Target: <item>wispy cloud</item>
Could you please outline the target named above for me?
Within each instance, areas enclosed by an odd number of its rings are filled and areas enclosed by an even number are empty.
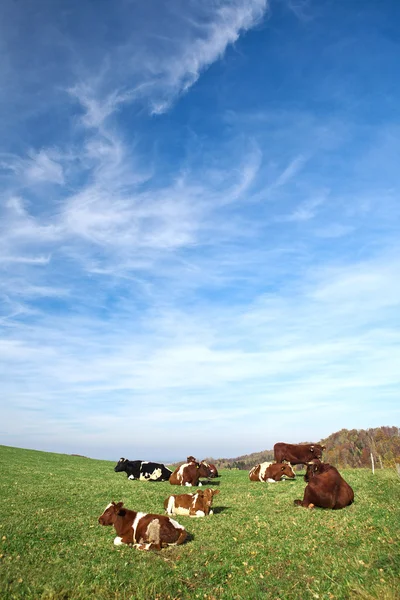
[[[359,427],[393,423],[398,417],[399,358],[398,310],[400,302],[398,249],[399,189],[396,137],[390,134],[394,112],[384,111],[375,119],[364,116],[380,105],[371,86],[371,104],[354,114],[345,98],[335,95],[331,70],[320,88],[320,57],[329,52],[321,28],[324,14],[335,34],[347,26],[325,7],[306,27],[287,10],[269,13],[279,27],[260,27],[269,7],[265,0],[196,3],[179,0],[138,3],[126,1],[114,4],[107,18],[88,4],[80,9],[79,27],[74,7],[64,13],[50,9],[44,23],[31,7],[25,15],[16,3],[6,3],[21,41],[25,20],[29,19],[25,42],[17,45],[3,25],[1,76],[18,72],[19,78],[9,77],[0,98],[7,115],[0,123],[0,175],[0,305],[1,309],[0,370],[6,407],[2,407],[3,443],[110,457],[123,455],[174,460],[187,455],[234,455],[271,446],[278,438],[295,441],[319,438],[342,426]],[[338,49],[330,60],[340,72],[348,63]],[[172,442],[168,433],[179,421],[180,439]],[[309,73],[306,87],[300,76]],[[294,55],[290,40],[297,40]]]

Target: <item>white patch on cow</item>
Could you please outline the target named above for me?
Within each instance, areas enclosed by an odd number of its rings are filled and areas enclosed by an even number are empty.
[[[139,480],[142,481],[146,481],[150,480],[151,476],[147,473],[140,473]]]
[[[147,514],[148,513],[138,512],[132,524],[133,534],[133,541],[136,542],[136,532],[139,520]]]
[[[156,480],[160,478],[162,474],[162,472],[161,468],[156,468],[150,476],[151,481],[152,480]]]
[[[198,485],[198,486],[202,486],[203,485],[199,480]]]
[[[267,482],[271,483],[275,483],[277,482],[273,479],[269,478],[268,477]]]
[[[185,468],[186,467],[187,467],[189,463],[184,463],[184,464],[180,466],[177,473],[177,477],[179,482],[182,482],[183,476],[183,472]]]
[[[122,539],[123,538],[118,536],[116,537],[115,537],[114,541],[114,545],[121,545],[123,544]]]
[[[184,527],[174,520],[170,518],[169,519],[170,523],[177,529],[185,530],[184,529]]]
[[[146,531],[146,535],[149,542],[152,543],[158,544],[160,540],[160,527],[161,527],[159,519],[154,518],[148,525]]]
[[[270,462],[265,462],[260,464],[259,479],[260,481],[264,481],[265,473],[268,467],[272,464],[274,463]]]
[[[132,475],[130,475],[129,474],[128,479],[133,480],[136,478]]]
[[[196,512],[196,517],[204,517],[205,515],[204,511],[199,510],[197,511]]]
[[[175,498],[174,496],[170,496],[168,502],[167,509],[167,513],[170,514],[174,514],[175,506]]]
[[[209,512],[209,515],[213,515],[214,514],[212,508]]]
[[[192,484],[188,482],[187,483],[186,481],[185,486],[190,487],[192,487]]]
[[[103,513],[107,511],[109,508],[113,506],[112,502],[111,504],[110,502],[105,508],[103,512]]]
[[[188,508],[180,507],[175,507],[174,509],[174,513],[172,514],[181,515],[185,515],[185,516],[189,515],[189,510]]]
[[[141,464],[149,464],[149,461],[142,461]]]

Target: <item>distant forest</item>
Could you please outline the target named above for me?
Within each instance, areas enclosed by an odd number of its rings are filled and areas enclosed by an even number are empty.
[[[354,429],[350,430],[344,429],[332,434],[328,437],[318,442],[326,446],[323,456],[323,460],[339,468],[350,468],[371,467],[371,452],[375,463],[375,468],[394,467],[396,463],[400,463],[400,432],[398,427],[392,426],[384,426],[365,430],[361,429]],[[229,458],[215,459],[211,457],[206,459],[220,468],[234,468],[247,470],[259,463],[266,461],[273,461],[273,449],[263,451],[228,459]],[[289,442],[291,440],[281,440]]]

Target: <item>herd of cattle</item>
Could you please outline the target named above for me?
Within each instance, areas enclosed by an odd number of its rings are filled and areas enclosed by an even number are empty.
[[[292,465],[305,464],[307,468],[304,478],[307,483],[302,500],[294,500],[295,505],[310,509],[316,507],[332,509],[341,509],[351,504],[354,500],[354,492],[335,467],[322,461],[322,454],[325,447],[318,444],[297,444],[277,443],[274,447],[274,463],[267,462],[256,465],[249,472],[250,481],[274,482],[296,478]],[[98,520],[101,525],[114,525],[117,535],[114,540],[114,545],[127,544],[132,545],[141,550],[159,549],[169,545],[177,545],[183,543],[187,536],[185,528],[169,516],[139,512],[124,508],[122,502],[110,502]],[[171,485],[188,486],[203,486],[199,479],[219,477],[215,466],[205,461],[197,461],[193,456],[189,456],[186,462],[172,471],[162,464],[148,461],[130,461],[122,457],[113,470],[117,472],[126,472],[128,478],[144,481],[169,481]],[[213,513],[211,508],[214,495],[218,494],[219,490],[206,489],[196,491],[196,493],[171,495],[165,499],[164,508],[168,515],[185,515],[193,517],[203,517]]]

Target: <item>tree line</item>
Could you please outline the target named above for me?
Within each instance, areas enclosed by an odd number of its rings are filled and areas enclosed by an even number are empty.
[[[400,462],[400,432],[398,427],[392,426],[384,426],[370,429],[343,429],[318,442],[326,446],[323,457],[324,461],[329,463],[339,468],[354,468],[371,467],[371,452],[373,457],[376,468],[393,467]],[[258,463],[274,460],[273,450],[267,450],[240,456],[235,458],[227,458],[215,459],[211,457],[206,459],[214,464],[220,469],[237,469],[248,470]]]

